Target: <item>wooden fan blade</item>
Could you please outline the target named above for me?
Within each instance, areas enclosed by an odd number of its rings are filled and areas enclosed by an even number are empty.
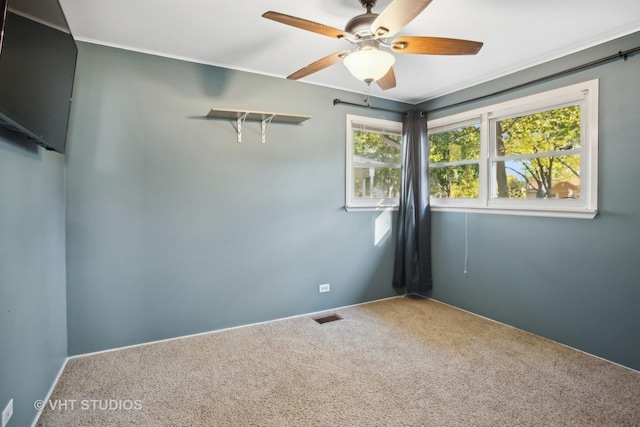
[[[334,38],[341,38],[348,34],[343,31],[329,26],[328,26],[311,21],[280,13],[271,11],[263,13],[262,17],[278,22],[305,30],[309,31]]]
[[[374,21],[371,27],[372,32],[376,38],[381,37],[391,37],[400,31],[410,22],[416,17],[430,4],[432,0],[395,0],[383,10]]]
[[[396,87],[396,80],[394,70],[392,66],[387,73],[381,78],[376,81],[376,82],[381,89],[385,90],[390,89]]]
[[[307,76],[330,66],[342,60],[350,51],[342,51],[327,56],[319,60],[312,63],[288,76],[287,79],[293,80],[297,80]]]
[[[476,55],[483,45],[483,43],[479,42],[457,39],[430,37],[416,37],[408,36],[398,38],[393,40],[391,48],[394,52],[399,53],[424,54],[435,55]]]

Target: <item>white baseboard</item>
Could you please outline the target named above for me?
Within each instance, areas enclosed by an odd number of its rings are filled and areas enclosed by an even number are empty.
[[[69,357],[67,357],[64,361],[55,378],[47,394],[43,400],[44,402],[48,402],[63,372],[66,367]],[[44,406],[43,409],[39,410],[36,415],[33,422],[31,427],[36,427],[40,417],[44,409]]]
[[[67,360],[90,356],[105,353],[155,344],[189,338],[232,330],[275,322],[302,317],[313,316],[321,313],[325,313],[336,310],[363,305],[396,298],[403,297],[400,295],[359,303],[323,310],[275,319],[266,321],[247,324],[231,327],[219,329],[193,334],[152,341],[109,349],[71,356]]]
[[[587,352],[560,342],[551,339],[519,328],[475,313],[429,297],[430,300],[473,315],[492,322],[538,337],[576,351],[601,360],[635,372],[640,374],[640,371],[596,355]]]
[[[110,349],[67,357],[59,371],[44,401],[48,401],[57,383],[69,360],[126,349],[183,339],[216,333],[275,322],[303,317],[314,316],[319,314],[347,308],[369,304],[381,301],[399,298],[405,298],[407,295],[401,295],[360,303],[354,304],[292,316],[226,328],[160,340],[153,341]],[[532,333],[502,322],[489,318],[429,297],[424,298],[470,314],[492,322],[536,336],[590,356],[635,372],[640,373],[640,371],[634,369],[570,346]],[[41,415],[42,409],[35,418],[32,427],[35,427]]]
[[[313,312],[281,318],[260,322],[243,325],[215,330],[194,334],[153,341],[138,344],[110,349],[94,352],[71,356],[67,357],[62,365],[43,402],[48,402],[69,360],[105,353],[159,343],[183,339],[242,328],[290,319],[302,317],[313,316],[322,313],[376,302],[401,297],[400,295],[376,300],[344,306]],[[38,411],[31,427],[36,427],[44,408]]]

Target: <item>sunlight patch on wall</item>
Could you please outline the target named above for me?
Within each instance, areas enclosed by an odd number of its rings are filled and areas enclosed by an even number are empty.
[[[377,216],[374,222],[374,246],[382,246],[391,234],[392,222],[392,210],[385,210]]]

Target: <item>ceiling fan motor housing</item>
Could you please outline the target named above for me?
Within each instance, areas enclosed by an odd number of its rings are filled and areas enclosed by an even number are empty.
[[[372,24],[378,16],[378,14],[372,13],[371,10],[375,5],[377,0],[360,0],[363,7],[368,11],[364,14],[358,15],[348,21],[345,27],[345,32],[353,34],[361,38],[367,38],[373,36],[371,29]]]
[[[364,14],[358,15],[353,18],[349,20],[345,27],[345,32],[353,34],[361,38],[365,38],[373,36],[371,29],[371,27],[376,18],[377,18],[378,14],[368,12]]]

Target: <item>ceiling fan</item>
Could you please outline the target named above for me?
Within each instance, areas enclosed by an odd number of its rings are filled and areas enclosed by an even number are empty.
[[[272,11],[265,12],[261,17],[333,38],[344,39],[356,47],[352,50],[345,50],[332,54],[312,63],[288,76],[287,79],[297,80],[328,67],[342,60],[353,76],[369,84],[375,80],[381,89],[386,90],[396,86],[395,72],[392,67],[396,57],[380,47],[389,49],[395,53],[425,54],[432,55],[472,55],[477,53],[484,43],[465,40],[445,38],[408,36],[391,39],[428,6],[432,0],[393,0],[380,14],[372,13],[371,9],[375,6],[377,0],[359,0],[367,12],[350,19],[343,30],[300,18]]]

